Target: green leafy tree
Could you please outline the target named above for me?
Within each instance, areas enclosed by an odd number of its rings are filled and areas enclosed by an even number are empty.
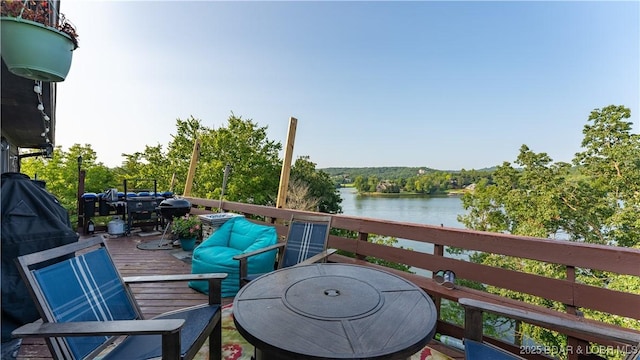
[[[97,161],[96,153],[89,144],[81,145],[75,144],[67,151],[63,151],[59,146],[55,148],[51,159],[41,158],[25,158],[21,163],[21,172],[33,178],[45,181],[47,190],[58,198],[60,202],[70,214],[71,222],[76,224],[77,218],[78,166],[78,156],[82,157],[81,168],[86,172],[85,187],[85,192],[101,193],[104,189],[111,187],[115,180],[114,174],[104,165]]]
[[[143,187],[151,191],[155,180],[156,190],[160,192],[172,190],[171,181],[173,173],[171,164],[167,155],[163,152],[161,144],[155,146],[146,146],[144,151],[131,154],[121,154],[126,158],[121,167],[114,169],[117,179],[117,187],[120,188],[124,180],[127,180],[128,187]]]
[[[364,177],[360,175],[359,175],[355,177],[354,182],[354,186],[358,192],[364,192],[365,190],[366,183]],[[366,189],[368,190],[368,186]]]
[[[380,183],[380,178],[376,176],[369,176],[367,180],[367,188],[366,192],[376,192],[378,184]]]
[[[615,106],[609,106],[602,110],[595,110],[588,119],[594,125],[586,125],[584,131],[585,137],[582,143],[584,151],[577,153],[574,161],[575,169],[569,164],[560,162],[556,163],[545,153],[534,154],[526,145],[522,146],[516,162],[517,168],[512,167],[510,163],[505,163],[492,174],[492,182],[480,182],[473,193],[463,195],[463,206],[470,211],[468,215],[461,216],[460,220],[469,228],[482,230],[506,232],[514,234],[553,238],[565,233],[571,240],[595,243],[634,246],[640,241],[640,226],[638,213],[640,213],[640,141],[638,135],[630,134],[631,124],[622,120],[631,116],[627,108]]]
[[[309,185],[302,181],[295,180],[289,182],[288,187],[286,204],[286,208],[299,210],[310,211],[318,211],[319,203],[319,199],[314,197],[310,193]]]
[[[250,119],[246,120],[232,114],[228,119],[227,127],[211,130],[203,134],[200,160],[196,178],[198,185],[207,184],[197,188],[195,192],[200,197],[211,197],[218,196],[222,188],[223,175],[226,164],[232,166],[227,186],[226,195],[227,200],[264,205],[271,205],[275,203],[280,178],[281,162],[278,156],[279,152],[282,148],[281,144],[268,139],[266,133],[267,127],[260,127]]]
[[[594,110],[590,115],[589,120],[590,124],[586,125],[583,130],[584,138],[582,142],[583,151],[576,154],[574,162],[589,183],[588,191],[601,195],[598,206],[608,208],[612,210],[603,212],[602,226],[591,229],[598,231],[603,230],[602,239],[604,243],[626,246],[633,246],[640,243],[640,184],[640,135],[631,133],[632,123],[625,120],[631,117],[630,109],[620,106],[612,106]]]
[[[215,130],[204,127],[199,120],[192,116],[186,120],[176,119],[176,132],[172,137],[172,141],[168,144],[167,159],[167,163],[171,171],[171,177],[174,181],[174,192],[178,194],[184,194],[188,173],[195,143],[198,138],[201,142],[197,170],[194,177],[192,185],[192,196],[200,196],[200,194],[207,192],[207,186],[200,186],[203,181],[206,183],[204,172],[210,171],[208,164],[211,158],[216,155],[211,154],[212,141],[212,132]]]
[[[535,154],[524,144],[516,161],[518,169],[512,167],[510,163],[505,163],[497,169],[493,175],[494,184],[489,185],[487,181],[482,181],[477,185],[475,193],[466,193],[463,197],[463,207],[471,210],[469,214],[459,218],[465,226],[479,230],[507,232],[512,234],[542,237],[554,237],[560,230],[560,218],[561,196],[566,177],[570,166],[565,163],[552,164],[548,155],[544,153]]]
[[[473,229],[547,238],[567,237],[574,241],[625,246],[638,246],[640,239],[640,144],[638,134],[631,134],[631,123],[624,120],[630,117],[629,109],[614,105],[592,111],[584,130],[583,151],[576,154],[572,165],[563,162],[554,163],[546,153],[534,153],[524,144],[520,149],[515,168],[507,161],[493,173],[491,179],[478,182],[474,192],[466,193],[463,197],[463,207],[469,211],[467,215],[459,216],[459,220],[467,227]],[[564,269],[555,265],[491,254],[476,253],[469,256],[473,262],[556,278],[564,278]],[[626,276],[610,274],[594,270],[579,270],[576,275],[577,281],[596,286],[614,286],[621,291],[640,293],[640,281]],[[564,348],[566,339],[558,334],[539,328],[523,324],[517,328],[519,338],[529,337],[542,344],[555,348]],[[486,291],[563,311],[564,306],[556,302],[485,285]],[[585,310],[585,316],[634,328],[640,328],[637,322],[630,324],[629,319]]]
[[[290,176],[290,181],[299,185],[306,185],[308,192],[308,197],[317,200],[317,209],[313,210],[325,213],[338,213],[342,212],[340,204],[342,200],[336,187],[334,182],[326,172],[316,169],[316,164],[312,162],[308,156],[304,156],[297,159],[291,169]],[[286,201],[289,205],[289,200]]]
[[[225,166],[229,164],[231,169],[225,193],[226,200],[266,205],[273,204],[277,193],[280,173],[280,162],[278,155],[282,147],[280,143],[269,140],[266,135],[266,127],[260,127],[251,120],[246,120],[232,114],[228,119],[226,126],[214,129],[203,126],[201,120],[191,117],[185,120],[176,119],[176,131],[167,147],[166,155],[162,150],[162,146],[146,147],[143,153],[123,154],[127,159],[123,166],[124,172],[143,178],[153,178],[158,180],[158,186],[164,188],[172,188],[176,194],[183,194],[187,178],[195,142],[200,141],[200,148],[196,170],[192,185],[192,196],[218,199],[221,194]]]

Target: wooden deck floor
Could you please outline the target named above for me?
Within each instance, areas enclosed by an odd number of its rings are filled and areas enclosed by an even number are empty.
[[[142,250],[137,248],[138,243],[158,240],[160,236],[141,237],[134,234],[128,237],[110,237],[104,234],[109,252],[122,276],[169,274],[182,274],[191,272],[191,265],[187,262],[180,259],[172,254],[175,250]],[[148,284],[131,286],[145,318],[149,318],[164,312],[207,302],[207,296],[190,288],[184,283],[166,283],[162,284]],[[27,360],[38,360],[51,359],[51,355],[43,339],[25,339],[18,355],[18,359]],[[464,359],[463,354],[446,347],[433,340],[430,346],[456,359]],[[226,298],[222,300],[224,304],[233,302],[233,298]],[[175,248],[177,252],[180,248]]]

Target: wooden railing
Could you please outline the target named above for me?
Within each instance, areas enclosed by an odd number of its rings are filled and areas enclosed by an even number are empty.
[[[445,269],[454,271],[458,278],[535,296],[565,304],[565,313],[460,286],[449,289],[435,283],[429,276],[417,275],[386,268],[390,271],[398,273],[417,284],[433,297],[439,308],[441,299],[456,301],[461,298],[469,298],[522,309],[526,311],[579,321],[595,326],[627,331],[632,339],[640,338],[640,332],[620,326],[610,325],[579,317],[579,309],[589,309],[624,317],[633,322],[640,321],[640,294],[593,286],[576,281],[576,269],[600,270],[617,274],[640,276],[640,249],[615,247],[475,231],[342,215],[333,215],[332,227],[357,232],[357,240],[336,236],[330,236],[329,246],[350,253],[355,257],[333,255],[329,260],[377,266],[366,262],[366,257],[373,257],[425,270],[422,274]],[[476,263],[445,256],[445,247],[459,248],[469,251],[483,252],[559,265],[566,269],[564,278],[559,279]],[[191,214],[203,214],[221,211],[228,211],[243,214],[249,218],[273,224],[283,237],[286,233],[285,222],[295,213],[309,213],[300,211],[232,202],[186,197],[192,204]],[[586,347],[590,342],[617,349],[625,345],[597,333],[593,335],[551,328],[567,335],[569,345],[574,349],[579,346]],[[371,234],[405,239],[433,245],[433,253],[429,253],[387,246],[367,241]],[[438,323],[438,332],[462,338],[465,329],[440,319]],[[522,353],[521,348],[495,339],[485,339],[515,353]],[[528,358],[546,358],[542,354],[521,354]],[[578,358],[572,354],[567,354],[568,358]]]

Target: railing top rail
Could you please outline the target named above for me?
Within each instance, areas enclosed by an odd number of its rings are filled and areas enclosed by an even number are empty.
[[[621,274],[626,274],[640,276],[640,249],[584,243],[562,240],[546,239],[452,228],[384,220],[362,218],[340,215],[335,215],[332,226],[352,230],[356,229],[361,232],[389,236],[471,250],[529,259],[569,266],[609,271]]]
[[[570,267],[602,270],[620,274],[640,275],[640,249],[598,245],[566,241],[485,232],[337,214],[332,216],[332,227],[357,232],[359,241],[339,236],[331,236],[329,245],[356,254],[355,258],[334,254],[340,262],[340,258],[357,263],[364,263],[368,266],[381,266],[366,261],[365,257],[379,258],[433,271],[437,269],[453,269],[459,278],[556,301],[565,305],[569,308],[590,309],[631,319],[640,319],[638,309],[630,304],[636,304],[640,295],[632,290],[626,291],[594,286],[576,281],[572,274],[578,271]],[[436,254],[420,253],[360,240],[367,240],[370,234],[400,238],[438,245],[437,250],[445,246],[534,260],[547,263],[567,266],[566,278],[553,278],[542,275],[465,261],[444,256],[434,250]],[[191,213],[198,214],[222,210],[240,213],[250,217],[264,217],[265,221],[273,223],[281,231],[284,227],[275,220],[289,220],[295,214],[311,215],[318,213],[240,203],[187,197],[194,208]],[[495,303],[508,303],[530,312],[547,314],[546,308],[463,286],[445,290],[427,277],[414,274],[402,273],[431,294],[455,301],[460,297],[472,297]],[[575,331],[569,332],[557,327],[550,328],[570,336],[576,336]],[[582,321],[582,319],[569,313],[562,317]],[[608,340],[594,337],[583,340],[599,342]],[[625,332],[624,326],[612,326]]]
[[[609,271],[616,273],[640,276],[640,249],[601,245],[512,235],[477,231],[395,221],[360,217],[337,214],[333,216],[332,227],[365,233],[394,237],[475,251],[479,251],[529,259],[568,266]],[[222,206],[224,210],[277,218],[288,220],[295,213],[314,214],[309,212],[256,205],[189,197],[184,197],[194,205],[215,208]]]

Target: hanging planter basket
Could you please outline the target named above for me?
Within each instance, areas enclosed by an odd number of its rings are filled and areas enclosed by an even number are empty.
[[[21,18],[1,16],[1,55],[10,71],[16,75],[30,79],[51,82],[60,82],[65,80],[71,65],[73,51],[76,47],[70,36],[61,31],[30,20],[26,20]]]

